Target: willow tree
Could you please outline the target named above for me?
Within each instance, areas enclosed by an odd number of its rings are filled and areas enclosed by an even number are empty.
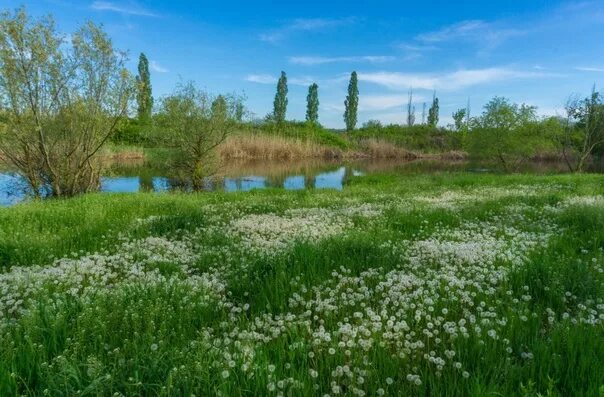
[[[200,90],[191,82],[176,88],[175,92],[163,99],[157,117],[157,123],[159,127],[165,129],[169,146],[173,149],[174,155],[171,160],[171,167],[179,180],[180,185],[188,186],[195,190],[200,190],[204,188],[207,178],[215,174],[219,161],[217,149],[234,130],[237,124],[238,110],[243,106],[238,97],[230,95],[225,96],[221,95],[213,98],[205,92]]]
[[[7,120],[0,134],[0,151],[12,167],[24,177],[36,196],[70,196],[98,189],[100,181],[101,164],[97,157],[99,151],[115,131],[119,122],[126,114],[133,91],[133,80],[124,67],[125,56],[114,49],[111,41],[100,27],[88,22],[72,35],[69,43],[57,31],[51,17],[32,21],[22,8],[13,13],[5,12],[0,15],[0,107],[4,108]]]
[[[502,97],[495,97],[485,105],[483,113],[478,117],[473,118],[467,136],[468,151],[473,158],[497,161],[505,171],[517,171],[521,165],[536,154],[544,139],[543,132],[536,113],[536,107],[523,104],[519,105],[511,102],[507,99]]]
[[[563,156],[570,171],[575,172],[581,172],[585,170],[588,165],[590,160],[596,151],[604,152],[604,98],[593,86],[590,96],[584,99],[570,98],[566,106],[567,117],[566,125],[562,134],[559,134],[558,142],[561,146]]]

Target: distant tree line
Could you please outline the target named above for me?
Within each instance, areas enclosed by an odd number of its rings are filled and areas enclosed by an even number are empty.
[[[507,98],[495,97],[485,105],[482,114],[471,118],[469,99],[467,106],[459,109],[452,114],[454,124],[443,128],[438,126],[440,115],[439,99],[435,91],[425,120],[425,103],[422,113],[422,124],[417,127],[413,97],[413,90],[409,89],[406,123],[406,127],[393,125],[385,128],[379,121],[371,120],[363,125],[359,133],[355,133],[358,117],[359,92],[357,72],[351,72],[343,115],[346,131],[354,136],[370,136],[379,137],[385,135],[391,138],[395,135],[400,134],[393,140],[408,143],[410,138],[423,134],[426,139],[454,141],[457,145],[449,145],[449,149],[464,149],[474,158],[496,160],[505,171],[516,171],[525,162],[544,153],[560,153],[570,172],[584,171],[592,157],[601,157],[604,153],[604,103],[602,97],[594,87],[590,96],[583,99],[570,99],[566,106],[566,118],[556,117],[538,118],[535,106],[513,104]],[[287,81],[285,72],[281,72],[275,100],[274,120],[280,123],[284,123],[287,103]],[[318,124],[318,86],[314,82],[309,88],[307,99],[307,122]],[[456,137],[451,133],[459,133]]]
[[[135,143],[140,142],[171,148],[174,155],[171,165],[181,176],[185,184],[195,189],[201,188],[206,177],[212,174],[217,162],[215,150],[233,131],[247,124],[248,113],[244,105],[245,98],[235,94],[211,95],[195,87],[193,83],[182,83],[170,94],[154,102],[148,57],[141,52],[135,77],[126,68],[126,55],[115,48],[102,28],[92,23],[86,23],[67,39],[59,33],[51,17],[34,20],[22,9],[0,14],[0,157],[23,176],[36,196],[70,196],[98,189],[103,165],[99,157],[102,148],[110,141]],[[365,137],[386,138],[422,150],[434,148],[467,151],[472,157],[495,160],[507,171],[517,170],[522,163],[543,153],[558,153],[571,171],[584,172],[592,159],[604,156],[604,100],[595,87],[587,98],[572,98],[566,103],[566,117],[538,118],[535,107],[511,103],[508,99],[496,97],[486,104],[481,114],[471,117],[469,104],[453,113],[453,126],[439,127],[440,105],[435,91],[426,116],[426,103],[422,109],[421,125],[416,123],[413,89],[409,90],[405,125],[384,125],[372,120],[358,129],[359,85],[357,71],[350,74],[343,116],[347,139],[351,141]],[[323,128],[319,119],[319,86],[315,82],[308,87],[305,124],[287,121],[288,94],[287,75],[282,71],[277,83],[272,113],[255,128],[299,137],[312,136],[327,144],[345,148],[348,144],[344,138]]]

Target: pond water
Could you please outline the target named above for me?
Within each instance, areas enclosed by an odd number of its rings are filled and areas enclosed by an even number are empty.
[[[207,190],[236,191],[247,191],[266,188],[281,188],[289,190],[312,189],[343,189],[350,177],[387,171],[407,174],[428,173],[445,170],[454,171],[488,172],[490,169],[464,162],[426,161],[365,160],[344,162],[311,160],[313,161],[261,161],[231,162],[223,166],[218,173],[219,177],[207,181]],[[143,163],[130,163],[126,164],[114,164],[101,179],[101,192],[133,193],[145,191],[160,192],[187,189],[170,175],[170,170],[161,170],[149,168]],[[28,198],[27,187],[23,179],[13,172],[0,171],[0,206],[10,206]],[[529,172],[564,172],[564,165],[555,163],[537,163],[530,165]]]

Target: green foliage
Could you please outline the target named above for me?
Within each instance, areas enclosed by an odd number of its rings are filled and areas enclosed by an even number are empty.
[[[278,123],[282,123],[285,121],[288,102],[287,95],[288,94],[287,79],[286,73],[282,70],[277,86],[277,90],[274,101],[273,119]]]
[[[238,100],[240,101],[236,101],[234,112],[234,117],[237,122],[243,122],[246,113],[245,108],[243,101],[244,100]]]
[[[153,103],[152,88],[150,79],[149,64],[148,60],[145,54],[141,53],[139,57],[138,70],[138,74],[136,77],[137,89],[136,98],[138,106],[137,109],[139,121],[146,122],[151,119],[152,113]]]
[[[211,117],[217,120],[222,121],[226,120],[228,116],[229,118],[227,101],[223,95],[218,95],[213,101],[211,107]],[[232,119],[236,120],[237,115],[233,114],[235,115],[231,115]]]
[[[590,96],[582,100],[576,99],[570,99],[566,107],[567,114],[566,127],[563,132],[559,135],[557,141],[562,151],[564,157],[570,170],[580,172],[585,169],[593,154],[602,156],[604,152],[604,98],[596,90],[594,85]]]
[[[346,130],[350,131],[354,130],[357,122],[358,102],[359,91],[358,88],[358,79],[356,71],[353,71],[351,75],[350,80],[348,87],[348,94],[345,101],[345,108],[344,119],[346,126]]]
[[[118,144],[133,145],[145,146],[148,142],[148,134],[152,127],[146,122],[142,122],[137,118],[123,118],[118,125],[115,132],[111,138],[111,142]]]
[[[542,123],[536,118],[536,108],[532,106],[514,104],[505,98],[495,97],[485,105],[482,115],[472,120],[471,130],[467,136],[467,143],[468,152],[475,158],[496,160],[502,168],[507,171],[517,170],[521,164],[537,154],[543,143],[548,139]]]
[[[318,123],[319,97],[318,99],[318,85],[314,82],[309,88],[307,98],[307,105],[306,120],[311,123]]]
[[[233,103],[227,102],[235,99],[220,95],[213,99],[206,93],[198,89],[192,83],[179,86],[173,94],[163,99],[160,110],[157,116],[157,125],[166,135],[167,146],[174,149],[171,168],[175,171],[177,178],[181,180],[184,186],[188,186],[195,190],[203,189],[205,182],[205,178],[213,174],[217,167],[217,161],[215,149],[235,130],[238,107]]]
[[[369,120],[362,125],[362,129],[367,129],[365,130],[372,129],[378,129],[382,128],[382,123],[378,120],[377,120],[371,119],[373,120]]]
[[[434,93],[432,104],[430,108],[429,107],[428,117],[427,121],[430,126],[434,127],[438,124],[439,118],[439,100]]]
[[[405,149],[414,151],[437,152],[456,150],[461,149],[461,145],[460,136],[443,128],[439,128],[428,125],[417,125],[411,126],[391,124],[383,126],[378,122],[368,122],[360,129],[348,134],[353,141],[359,141],[370,138],[385,140]]]
[[[467,125],[465,121],[466,119],[467,114],[467,110],[464,108],[462,108],[453,113],[452,117],[454,121],[454,127],[456,131],[462,131]]]
[[[71,43],[67,43],[62,35],[58,33],[51,18],[33,20],[21,9],[12,14],[5,11],[0,17],[0,97],[4,104],[8,119],[0,140],[0,151],[7,160],[26,180],[36,196],[71,196],[98,189],[101,166],[96,155],[114,133],[119,122],[125,118],[133,91],[133,82],[125,67],[125,56],[113,47],[110,39],[100,27],[90,23],[79,28],[71,37]]]

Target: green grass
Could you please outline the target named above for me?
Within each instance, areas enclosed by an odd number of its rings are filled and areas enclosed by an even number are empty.
[[[356,141],[367,139],[375,139],[384,140],[411,151],[416,151],[426,153],[440,153],[448,151],[463,150],[462,143],[461,134],[441,128],[432,127],[427,125],[415,125],[410,127],[393,124],[379,127],[373,126],[363,127],[348,133],[349,140]]]
[[[357,178],[341,192],[264,190],[245,193],[166,194],[94,194],[63,201],[31,202],[0,210],[0,391],[0,395],[165,395],[330,395],[509,396],[603,396],[604,387],[604,177],[600,175],[515,176],[439,173],[431,175],[377,175]]]

